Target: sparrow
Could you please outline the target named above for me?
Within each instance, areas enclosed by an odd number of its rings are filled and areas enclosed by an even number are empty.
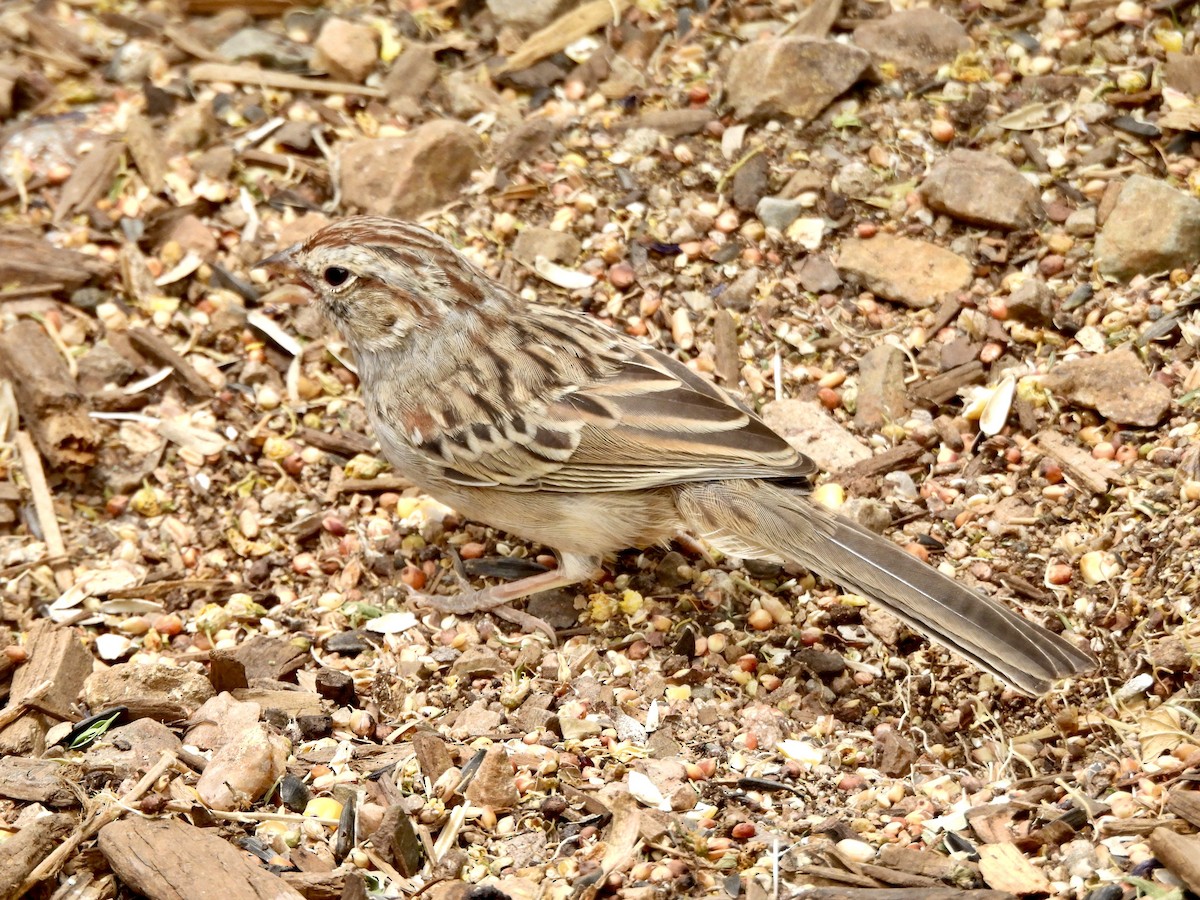
[[[286,272],[303,283],[353,351],[368,419],[389,462],[420,489],[468,518],[555,550],[558,568],[459,596],[423,598],[438,610],[460,614],[498,608],[534,593],[573,585],[594,576],[605,557],[624,549],[663,545],[680,535],[695,536],[726,555],[800,565],[876,602],[918,632],[1024,693],[1043,694],[1058,680],[1094,669],[1092,654],[926,564],[894,543],[810,501],[808,493],[818,466],[765,424],[746,404],[671,357],[577,310],[525,300],[484,273],[444,239],[415,224],[382,217],[358,216],[335,222],[257,264]]]

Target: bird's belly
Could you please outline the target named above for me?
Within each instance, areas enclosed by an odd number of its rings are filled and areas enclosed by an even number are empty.
[[[597,555],[609,554],[628,548],[640,548],[668,542],[681,528],[671,490],[600,493],[517,492],[491,488],[471,488],[436,486],[428,489],[429,493],[467,518],[564,552]]]
[[[412,450],[388,424],[373,422],[386,456],[399,473],[413,482],[422,491],[450,507],[465,518],[500,529],[512,535],[562,551],[592,555],[608,554],[628,548],[645,547],[668,542],[681,528],[672,488],[632,492],[574,493],[543,491],[519,491],[488,487],[470,487],[447,481],[441,465],[424,453]]]

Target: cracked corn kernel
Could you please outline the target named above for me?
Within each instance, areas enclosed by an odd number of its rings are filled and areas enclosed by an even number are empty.
[[[612,597],[602,593],[590,595],[588,611],[591,621],[599,623],[610,621],[615,615],[618,609],[618,603]]]
[[[618,605],[622,613],[626,615],[632,615],[641,610],[644,604],[644,598],[639,592],[631,590],[625,590],[622,595]]]
[[[841,485],[834,482],[827,482],[816,487],[811,494],[812,501],[818,505],[830,510],[837,510],[845,504],[846,499],[845,490]]]
[[[318,797],[309,801],[304,810],[303,815],[310,817],[337,820],[340,816],[343,808],[341,803],[331,797]]]

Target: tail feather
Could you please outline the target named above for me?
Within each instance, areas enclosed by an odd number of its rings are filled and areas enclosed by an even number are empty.
[[[1093,669],[1096,658],[1057,635],[942,574],[892,543],[787,491],[763,482],[749,480],[691,485],[679,489],[678,506],[689,527],[722,551],[762,559],[780,559],[797,563],[856,592],[868,596],[923,635],[957,653],[1004,682],[1033,695],[1047,692],[1056,680]]]

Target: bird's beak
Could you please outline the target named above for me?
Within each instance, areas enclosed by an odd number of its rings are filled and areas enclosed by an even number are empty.
[[[255,263],[251,268],[267,268],[283,273],[291,273],[297,271],[298,267],[294,257],[296,252],[299,248],[299,243],[279,251]]]

